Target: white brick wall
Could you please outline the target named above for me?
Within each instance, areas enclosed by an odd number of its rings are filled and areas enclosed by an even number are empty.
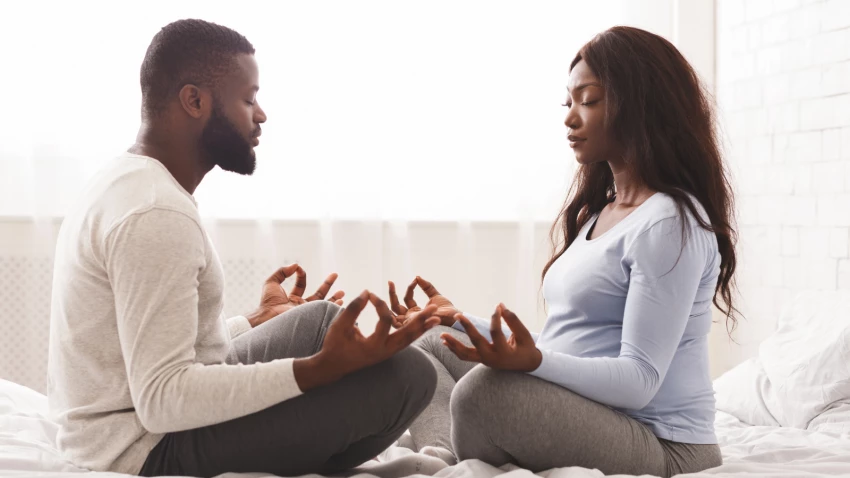
[[[746,318],[735,338],[742,346],[729,348],[732,363],[755,353],[757,344],[772,331],[779,310],[798,290],[850,288],[850,67],[850,0],[718,0],[717,31],[717,94],[727,151],[738,194],[740,246],[740,286],[742,310]]]

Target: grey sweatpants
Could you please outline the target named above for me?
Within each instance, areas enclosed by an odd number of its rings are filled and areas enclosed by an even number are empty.
[[[437,371],[437,389],[431,403],[410,428],[415,447],[437,446],[453,450],[459,460],[476,458],[496,466],[511,463],[538,472],[557,467],[577,466],[599,470],[606,474],[648,474],[668,477],[676,474],[702,471],[723,464],[718,445],[698,445],[673,442],[657,438],[648,427],[625,415],[554,384],[524,373],[499,371],[485,366],[462,361],[441,343],[440,334],[447,332],[469,345],[469,340],[465,333],[440,325],[427,332],[414,344],[429,356]]]
[[[331,474],[355,467],[378,455],[400,437],[429,402],[435,389],[436,377],[433,366],[419,350],[409,347],[388,360],[349,375],[330,385],[311,390],[300,396],[247,416],[207,427],[167,434],[149,455],[140,473],[144,476],[179,475],[210,477],[227,472],[261,472],[284,476],[302,475],[310,473]],[[234,340],[228,362],[247,364],[283,358],[308,357],[321,349],[326,331],[341,309],[328,301],[318,301],[300,306],[259,326]]]

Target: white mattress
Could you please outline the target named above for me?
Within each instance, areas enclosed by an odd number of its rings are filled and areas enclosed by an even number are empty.
[[[717,428],[724,457],[724,465],[701,473],[681,476],[700,477],[734,476],[789,477],[850,476],[850,434],[842,432],[834,433],[787,428],[745,425],[730,415],[718,411]],[[23,476],[37,478],[110,478],[128,476],[111,473],[97,473],[79,469],[59,457],[54,445],[57,426],[45,418],[46,398],[37,392],[4,380],[0,380],[0,476]],[[392,448],[383,454],[380,461],[370,462],[354,472],[357,477],[377,476],[384,478],[393,478],[397,476],[426,476],[416,473],[417,460],[408,449]],[[536,476],[528,471],[510,467],[494,468],[475,459],[438,471],[434,476],[450,478],[495,477],[517,478]],[[605,476],[599,471],[574,467],[551,470],[538,475],[549,478],[579,478]],[[850,409],[837,418],[850,423]],[[264,476],[259,474],[241,475],[232,474],[228,476]],[[843,425],[835,430],[848,430]]]

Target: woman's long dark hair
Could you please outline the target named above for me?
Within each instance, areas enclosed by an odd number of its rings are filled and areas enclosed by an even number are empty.
[[[571,65],[571,70],[583,59],[601,82],[607,99],[606,124],[621,146],[626,164],[648,188],[671,196],[675,200],[681,217],[685,217],[686,207],[703,228],[716,235],[722,261],[713,304],[726,314],[727,330],[730,334],[736,328],[738,312],[733,303],[736,264],[733,192],[721,154],[717,135],[712,95],[705,90],[697,74],[680,52],[668,41],[659,36],[637,28],[617,26],[602,32],[581,48]],[[615,198],[615,186],[612,172],[606,161],[579,166],[564,205],[551,229],[552,254],[542,273],[542,277],[574,241],[583,225]],[[707,213],[708,224],[699,213],[689,195],[697,199]]]

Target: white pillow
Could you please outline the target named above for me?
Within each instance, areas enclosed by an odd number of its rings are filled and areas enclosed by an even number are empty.
[[[743,363],[715,381],[719,409],[731,414],[740,420],[755,425],[779,424],[786,427],[807,428],[812,421],[827,409],[845,411],[835,406],[850,400],[850,291],[835,292],[806,292],[796,297],[780,316],[777,330],[761,344],[758,357]]]
[[[772,386],[764,396],[765,402],[773,415],[784,426],[806,428],[810,421],[837,402],[850,398],[850,308],[850,292],[808,292],[797,297],[781,314],[777,330],[760,345],[759,356]]]
[[[36,472],[76,472],[87,471],[73,465],[62,457],[55,445],[58,425],[45,418],[47,411],[47,400],[45,396],[23,386],[0,379],[0,465],[3,469],[0,475],[5,471],[26,472],[21,476],[32,475]]]
[[[758,358],[751,358],[732,369],[714,381],[714,387],[716,394],[716,404],[717,410],[728,413],[744,423],[756,426],[780,426],[780,424],[771,413],[764,401],[764,395],[769,392],[770,383]]]
[[[807,430],[830,434],[842,437],[846,439],[850,439],[850,401],[845,401],[834,405],[813,419],[809,424]]]

